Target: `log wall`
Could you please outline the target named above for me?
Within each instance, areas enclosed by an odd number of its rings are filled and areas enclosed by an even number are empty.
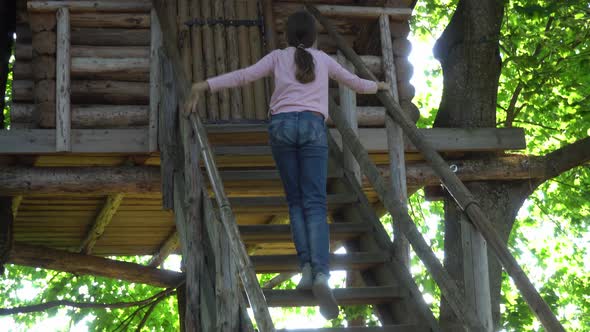
[[[71,89],[73,129],[148,127],[150,115],[143,110],[150,104],[150,76],[157,66],[150,65],[150,59],[156,52],[150,50],[152,19],[148,7],[122,7],[95,12],[91,9],[71,10]],[[185,67],[195,81],[254,64],[275,45],[279,48],[286,47],[285,30],[287,16],[303,7],[295,1],[232,0],[223,2],[211,0],[175,0],[169,9],[176,13],[179,36],[177,43]],[[55,11],[34,9],[20,8],[18,20],[14,90],[14,104],[13,128],[55,128],[55,80],[56,26]],[[251,83],[244,87],[205,96],[199,106],[204,122],[258,122],[266,120],[272,84],[269,80]],[[366,32],[367,28],[376,24],[375,10],[395,12],[396,8],[388,9],[378,1],[366,1],[363,7],[356,7],[348,1],[325,2],[334,6],[323,6],[339,31],[351,45],[359,45],[361,54],[367,39],[376,39]],[[416,92],[409,82],[414,70],[407,58],[412,48],[407,38],[410,29],[405,15],[391,14],[391,31],[401,105],[415,121],[419,117],[418,108],[410,102]],[[360,127],[384,127],[384,114],[375,98],[368,96],[359,96],[356,110]],[[260,20],[264,27],[253,25],[228,26],[221,24],[211,24],[187,26],[185,22],[194,18],[226,20]],[[336,47],[322,27],[318,25],[318,44],[322,50],[335,57]],[[381,54],[368,51],[364,59],[379,78],[384,78],[381,69]],[[366,120],[368,110],[374,110]]]

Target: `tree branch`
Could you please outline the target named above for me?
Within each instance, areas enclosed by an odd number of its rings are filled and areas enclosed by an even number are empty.
[[[43,303],[26,306],[7,308],[0,308],[0,316],[44,311],[57,306],[66,306],[83,309],[92,308],[96,308],[103,309],[108,308],[113,309],[147,305],[166,297],[173,293],[176,289],[169,288],[148,298],[143,300],[132,302],[103,303],[89,302],[77,302],[66,300],[51,301]]]
[[[546,171],[543,177],[532,181],[534,189],[542,183],[559,175],[573,168],[584,164],[590,162],[590,137],[586,137],[556,150],[542,157],[542,162]]]

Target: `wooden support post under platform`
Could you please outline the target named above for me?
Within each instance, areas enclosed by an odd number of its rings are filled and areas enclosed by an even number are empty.
[[[98,276],[131,282],[148,284],[160,287],[173,288],[178,287],[184,278],[183,274],[173,271],[149,268],[139,264],[117,261],[105,258],[69,252],[50,248],[27,245],[28,244],[15,243],[10,253],[8,262],[12,264],[43,268],[82,275],[91,275]]]
[[[108,196],[101,210],[88,231],[86,236],[80,246],[79,252],[83,254],[90,254],[97,241],[102,235],[105,229],[111,221],[118,209],[123,199],[124,195],[122,194],[116,194]]]
[[[65,151],[71,151],[71,138],[70,130],[71,126],[70,93],[70,87],[71,59],[70,50],[71,46],[70,39],[70,16],[68,8],[59,8],[57,11],[57,20],[56,79],[56,151],[60,152]]]
[[[8,262],[10,253],[12,249],[13,245],[13,226],[14,218],[13,205],[13,201],[11,197],[4,196],[0,196],[0,277],[2,277],[4,273],[4,264]]]
[[[398,124],[407,136],[419,150],[439,176],[452,196],[474,225],[479,230],[498,258],[504,268],[512,278],[529,306],[546,329],[550,331],[566,331],[562,325],[535,288],[505,244],[498,236],[490,221],[480,207],[471,193],[453,172],[449,168],[449,166],[431,144],[424,139],[417,129],[414,123],[404,115],[403,111],[389,92],[378,92],[377,96],[385,106],[387,112]],[[362,77],[375,80],[375,76],[371,73],[351,47],[347,45],[343,37],[337,33],[331,23],[314,7],[308,4],[307,8],[320,22],[327,29],[339,48],[354,64]],[[466,311],[465,304],[460,298],[458,302],[450,303],[455,313],[462,318],[467,318],[464,322],[468,326],[473,326],[480,330],[485,330],[478,318],[471,309]],[[401,215],[400,218],[407,218],[405,224],[415,227],[408,216]],[[393,204],[387,209],[399,209],[395,201],[390,199]],[[442,294],[449,300],[449,296],[453,296],[448,289]],[[347,124],[342,120],[339,130],[344,130]],[[431,262],[440,264],[435,256],[430,258],[435,259]],[[359,158],[364,149],[360,145]],[[352,145],[355,138],[353,137],[348,143]],[[410,239],[408,230],[405,235]],[[442,284],[438,282],[442,292]],[[452,284],[447,282],[447,286]]]

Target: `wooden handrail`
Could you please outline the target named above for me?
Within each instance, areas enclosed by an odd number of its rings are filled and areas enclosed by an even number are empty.
[[[213,153],[204,127],[199,117],[195,113],[191,113],[189,119],[198,141],[201,151],[200,151],[220,213],[220,218],[229,240],[232,250],[236,256],[239,273],[256,320],[261,331],[275,332],[275,329],[268,308],[267,303],[259,283],[253,266],[250,260],[246,249],[240,237],[239,229],[228,198],[225,193],[222,180],[218,170],[215,164]]]
[[[504,268],[514,281],[530,308],[548,331],[566,331],[536,289],[498,235],[476,200],[471,193],[454,173],[450,170],[449,166],[433,147],[421,135],[413,122],[408,119],[399,105],[394,99],[390,92],[381,91],[376,94],[385,107],[386,111],[402,129],[406,135],[421,152],[459,206],[467,215],[476,228],[481,232],[486,241],[490,246]],[[338,47],[355,66],[360,76],[377,81],[375,76],[371,73],[359,57],[332,25],[313,5],[306,4],[306,7],[326,29]]]

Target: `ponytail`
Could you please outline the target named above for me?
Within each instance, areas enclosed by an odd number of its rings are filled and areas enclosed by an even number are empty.
[[[309,83],[315,80],[315,66],[313,57],[304,47],[301,43],[296,49],[294,56],[294,61],[296,65],[296,72],[295,74],[297,81],[304,84]]]
[[[314,44],[316,38],[315,19],[310,14],[305,11],[299,11],[289,16],[287,23],[287,41],[289,45],[295,47],[294,60],[296,67],[295,77],[299,82],[304,84],[309,83],[315,80],[315,68],[314,59],[311,53],[305,50]]]

